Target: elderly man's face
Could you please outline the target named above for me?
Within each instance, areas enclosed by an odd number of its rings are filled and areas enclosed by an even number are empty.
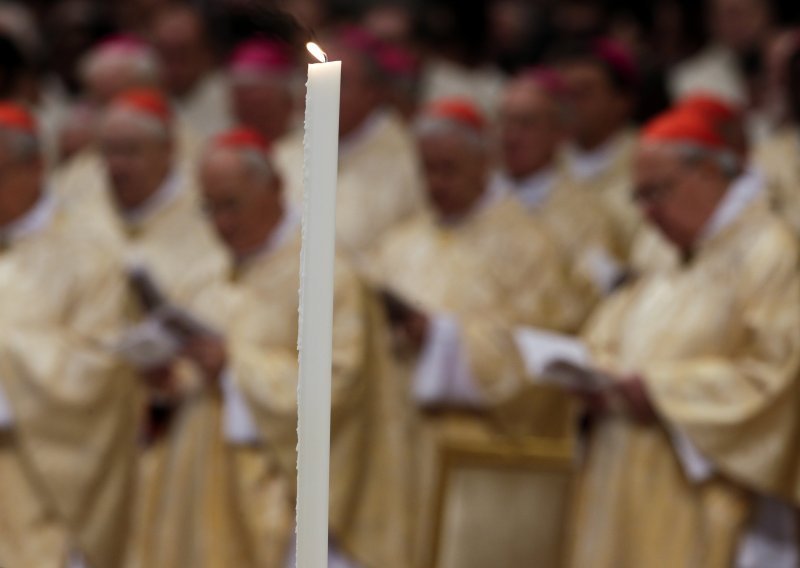
[[[700,159],[690,162],[676,153],[673,148],[643,145],[639,148],[634,162],[635,198],[647,218],[671,241],[681,250],[687,251],[692,248],[723,196],[728,183],[719,168],[708,159]]]
[[[119,207],[124,211],[134,209],[142,204],[160,188],[170,170],[172,161],[172,146],[168,135],[151,131],[149,125],[143,124],[141,117],[127,111],[113,108],[106,114],[101,124],[99,139],[99,145],[107,170],[113,197]]]
[[[488,164],[485,149],[476,147],[474,143],[466,139],[457,132],[442,131],[425,135],[419,140],[419,145],[429,200],[441,217],[456,217],[467,213],[483,194],[486,188]]]
[[[274,176],[268,179],[252,171],[237,151],[226,149],[212,149],[206,154],[201,165],[201,179],[205,209],[219,236],[235,257],[244,257],[261,247],[283,213],[279,179]]]
[[[520,178],[530,175],[552,163],[562,140],[563,133],[556,103],[547,95],[527,80],[512,82],[507,89],[502,102],[500,117],[502,157],[506,171],[513,177]]]

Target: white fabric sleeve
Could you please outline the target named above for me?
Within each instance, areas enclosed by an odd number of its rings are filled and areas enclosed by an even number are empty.
[[[431,318],[427,337],[415,370],[412,385],[414,399],[419,403],[425,405],[446,405],[476,407],[483,405],[483,398],[477,386],[471,371],[467,352],[463,344],[459,323],[454,317],[447,315],[441,315]]]
[[[236,385],[230,368],[225,368],[220,376],[223,399],[223,429],[226,441],[238,445],[250,445],[262,441],[261,437],[243,394]]]
[[[685,474],[690,481],[696,483],[704,482],[713,476],[715,471],[712,463],[705,457],[688,437],[683,433],[676,429],[670,430],[670,436],[674,450]]]
[[[0,388],[0,430],[9,429],[13,426],[13,413],[9,402],[1,385]]]
[[[581,256],[578,263],[578,267],[579,271],[586,275],[592,283],[602,294],[606,295],[613,291],[615,285],[619,280],[624,272],[623,268],[615,258],[603,248],[599,247],[592,247]]]
[[[796,535],[797,524],[795,512],[790,504],[770,497],[759,496],[756,501],[754,513],[749,526],[739,542],[734,568],[794,568],[800,565],[800,557]]]

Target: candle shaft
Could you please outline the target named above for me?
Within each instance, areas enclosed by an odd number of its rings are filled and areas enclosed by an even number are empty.
[[[305,122],[303,242],[302,249],[299,328],[298,443],[297,531],[297,568],[323,568],[327,566],[331,391],[331,376],[336,190],[338,169],[338,141],[341,62],[309,64]]]

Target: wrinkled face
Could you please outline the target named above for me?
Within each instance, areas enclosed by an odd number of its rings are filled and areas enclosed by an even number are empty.
[[[172,147],[169,135],[152,130],[143,120],[147,118],[122,109],[111,109],[102,120],[99,136],[99,148],[107,169],[110,186],[114,200],[123,211],[132,210],[141,205],[158,190],[170,171],[172,160]]]
[[[508,88],[503,98],[500,115],[501,141],[503,166],[512,177],[519,178],[525,177],[551,164],[555,157],[563,136],[563,131],[558,107],[552,99],[529,81],[524,80],[512,83]]]
[[[257,130],[269,140],[277,140],[286,133],[290,126],[293,110],[293,99],[289,83],[290,79],[285,77],[268,77],[233,78],[232,89],[231,93],[234,113],[238,121],[242,124]]]
[[[669,240],[682,250],[690,250],[713,213],[723,194],[727,184],[718,169],[706,160],[688,162],[673,150],[662,146],[643,145],[639,148],[634,162],[635,198],[643,213]]]
[[[488,163],[485,150],[477,147],[471,142],[463,137],[456,131],[443,131],[436,133],[430,133],[420,137],[419,146],[429,200],[440,216],[444,218],[460,216],[468,212],[484,193],[487,181]]]
[[[629,117],[631,103],[626,95],[617,91],[601,65],[590,62],[570,62],[563,67],[563,75],[568,87],[572,118],[570,125],[573,136],[578,145],[587,149],[592,149],[606,141],[625,124]]]
[[[164,85],[169,92],[181,96],[189,92],[203,76],[211,64],[211,55],[209,47],[204,37],[204,32],[201,21],[188,9],[172,9],[159,18],[154,27],[153,34],[153,41],[161,61]]]
[[[256,250],[265,242],[270,232],[277,223],[283,212],[279,179],[275,177],[267,179],[254,173],[244,161],[239,153],[225,149],[213,149],[205,156],[201,165],[201,180],[205,209],[219,236],[235,257],[244,257]]]

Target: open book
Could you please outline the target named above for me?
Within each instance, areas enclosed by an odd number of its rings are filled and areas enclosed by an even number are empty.
[[[526,367],[527,374],[534,383],[556,385],[569,390],[586,390],[595,391],[604,390],[612,386],[614,378],[594,368],[589,351],[583,342],[575,337],[532,328],[517,328],[514,333],[514,338]]]

